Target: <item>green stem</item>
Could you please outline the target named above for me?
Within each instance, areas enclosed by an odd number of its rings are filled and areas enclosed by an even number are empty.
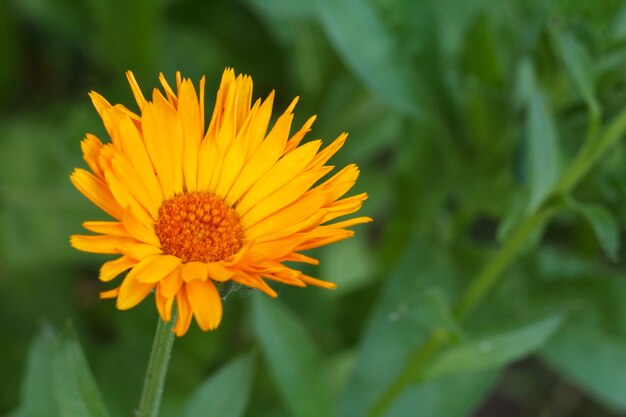
[[[605,129],[599,137],[590,137],[571,163],[566,171],[561,177],[555,188],[554,194],[559,195],[565,193],[570,192],[597,162],[604,154],[610,148],[621,139],[626,129],[626,109],[620,112]]]
[[[138,409],[135,413],[136,417],[156,417],[158,416],[165,379],[168,367],[175,335],[172,330],[174,324],[176,320],[176,310],[174,306],[170,322],[165,322],[160,318],[156,329],[142,393]]]
[[[549,219],[554,212],[553,208],[548,207],[540,210],[525,219],[515,228],[510,237],[475,279],[457,303],[455,310],[455,317],[458,321],[462,321],[467,318],[478,304],[494,285],[497,281],[501,274],[523,248],[529,237]]]
[[[555,209],[545,208],[528,217],[517,226],[505,243],[486,266],[482,270],[458,302],[455,311],[455,318],[459,321],[463,321],[472,311],[489,290],[494,286],[498,278],[511,261],[523,248],[527,240],[552,214]],[[449,340],[449,334],[436,331],[431,333],[427,339],[409,358],[403,370],[378,400],[368,414],[369,417],[380,417],[385,411],[404,390],[407,385],[418,382],[420,372],[434,353]]]
[[[408,361],[408,365],[387,389],[371,409],[368,416],[373,417],[381,416],[408,384],[415,382],[414,378],[419,372],[420,368],[424,366],[426,362],[447,339],[447,335],[440,333],[435,334],[433,333],[426,342],[423,343],[411,356]]]
[[[507,267],[523,248],[529,237],[551,217],[556,209],[548,204],[541,209],[523,220],[514,230],[504,244],[491,260],[481,271],[457,303],[455,310],[455,318],[459,321],[464,321],[498,281]],[[554,197],[570,192],[591,169],[607,150],[623,137],[626,127],[626,108],[615,117],[596,140],[590,137],[563,174],[553,190],[552,195]],[[421,346],[413,352],[403,370],[377,401],[368,414],[368,417],[380,417],[410,383],[419,382],[419,376],[430,357],[448,340],[448,336],[433,332]]]

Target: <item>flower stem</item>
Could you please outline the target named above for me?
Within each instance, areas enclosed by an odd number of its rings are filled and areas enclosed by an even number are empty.
[[[173,326],[176,321],[176,310],[174,306],[170,322],[165,322],[160,318],[156,329],[142,393],[138,409],[135,413],[136,417],[156,417],[158,416],[165,379],[168,367],[175,335],[172,331]]]
[[[454,310],[454,316],[457,321],[463,322],[501,278],[503,273],[524,247],[532,235],[546,222],[550,219],[556,210],[555,206],[549,204],[549,198],[542,208],[527,217],[517,226],[503,245],[489,262],[481,271],[458,301]],[[611,147],[623,137],[626,131],[626,108],[617,115],[598,137],[590,137],[562,175],[552,191],[552,197],[558,197],[568,193],[577,185]],[[448,340],[445,334],[433,332],[420,347],[413,352],[403,370],[382,394],[368,413],[368,417],[380,417],[405,389],[408,385],[420,382],[420,375],[430,359]]]

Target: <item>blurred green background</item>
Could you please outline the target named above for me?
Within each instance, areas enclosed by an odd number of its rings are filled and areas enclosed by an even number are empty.
[[[93,90],[136,110],[123,71],[133,69],[145,93],[155,86],[160,70],[171,80],[177,69],[197,82],[206,73],[207,110],[211,107],[225,65],[253,76],[256,98],[277,90],[276,114],[299,94],[296,125],[315,113],[319,117],[308,139],[324,138],[326,144],[344,130],[350,132],[348,143],[333,161],[338,167],[354,161],[362,170],[355,192],[367,191],[370,197],[361,213],[376,218],[373,224],[357,227],[357,237],[314,252],[322,263],[310,273],[338,283],[338,291],[276,287],[281,296],[272,302],[241,288],[226,295],[224,321],[216,332],[202,333],[194,323],[188,335],[176,341],[163,404],[163,416],[200,415],[187,401],[204,379],[213,402],[229,411],[213,415],[362,417],[433,330],[443,330],[455,336],[430,357],[423,382],[404,390],[384,416],[482,416],[598,417],[626,415],[626,281],[620,235],[626,220],[626,148],[620,140],[598,157],[571,190],[553,192],[582,148],[599,141],[607,123],[626,107],[626,4],[620,1],[468,0],[251,0],[227,2],[181,0],[4,0],[0,10],[0,414],[57,416],[48,389],[60,381],[44,379],[40,362],[50,333],[72,322],[111,416],[129,416],[138,401],[157,315],[151,300],[128,312],[117,312],[111,300],[98,301],[97,268],[107,257],[76,252],[69,247],[68,236],[81,231],[81,221],[105,218],[68,182],[71,169],[82,165],[79,142],[88,131],[107,138],[86,93]],[[515,227],[546,206],[550,217],[519,244],[521,250],[505,261],[499,281],[468,319],[458,323],[451,307],[485,266],[494,264]],[[43,331],[39,344],[29,348]]]

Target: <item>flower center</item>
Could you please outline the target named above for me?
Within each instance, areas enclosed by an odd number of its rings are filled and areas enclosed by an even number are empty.
[[[243,245],[243,231],[238,217],[234,210],[228,206],[220,199],[207,192],[192,192],[178,195],[164,202],[159,211],[155,226],[155,231],[164,253],[179,257],[184,262],[198,261],[203,262],[213,262],[222,260],[239,251]]]

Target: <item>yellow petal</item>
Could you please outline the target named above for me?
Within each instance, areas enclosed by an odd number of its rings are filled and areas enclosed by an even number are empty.
[[[311,129],[312,125],[316,119],[316,116],[311,116],[305,123],[298,132],[295,133],[289,140],[286,145],[284,152],[285,154],[290,152],[297,148],[301,141],[304,137]]]
[[[129,207],[126,211],[123,220],[124,227],[134,238],[141,242],[149,244],[159,248],[160,242],[154,231],[154,227],[148,227],[141,222],[135,215],[132,209]]]
[[[205,331],[215,329],[221,321],[222,315],[222,303],[218,292],[211,280],[201,281],[196,280],[186,284],[186,291],[188,299],[197,322],[201,329]]]
[[[315,155],[321,144],[321,140],[310,142],[293,151],[282,158],[256,183],[250,189],[243,197],[237,206],[240,213],[245,213],[260,201],[272,193],[282,188],[300,174]]]
[[[162,189],[164,197],[168,199],[173,197],[175,193],[174,188],[174,179],[173,166],[171,162],[171,152],[169,142],[170,138],[165,136],[165,122],[157,107],[152,103],[146,102],[142,112],[142,124],[144,140],[145,145],[155,170]]]
[[[134,123],[129,118],[125,118],[120,121],[120,140],[125,153],[130,163],[135,169],[139,180],[150,194],[152,202],[158,206],[163,199],[163,194],[161,186],[158,180],[151,160],[140,133]]]
[[[302,274],[299,278],[307,284],[312,285],[329,289],[336,289],[337,285],[334,283],[321,280]]]
[[[99,179],[103,180],[103,174],[100,168],[98,161],[98,157],[101,150],[103,146],[102,142],[94,135],[90,134],[87,134],[85,139],[81,143],[81,149],[83,153],[83,157],[86,162],[92,171]]]
[[[167,276],[181,264],[181,260],[175,256],[169,255],[153,255],[142,260],[131,271],[128,278],[132,277],[136,279],[137,281],[145,283],[156,283]]]
[[[127,230],[121,222],[101,221],[87,221],[82,224],[84,228],[92,232],[96,233],[112,235],[116,236],[131,237],[131,236]]]
[[[105,291],[100,292],[99,297],[101,299],[106,299],[115,298],[119,295],[120,289],[119,287],[111,290]]]
[[[168,322],[171,320],[171,316],[174,297],[166,297],[159,291],[155,291],[155,300],[158,312],[163,321]]]
[[[153,219],[156,219],[158,215],[158,209],[161,203],[161,199],[151,194],[142,182],[141,177],[136,171],[129,160],[123,154],[118,153],[111,159],[111,169],[116,178],[123,182],[125,187],[138,203],[143,208],[148,212]]]
[[[182,265],[181,273],[183,281],[188,282],[186,283],[196,280],[206,280],[208,276],[208,271],[205,263],[201,262],[188,262]]]
[[[132,72],[127,70],[126,75],[132,91],[140,110],[142,109],[146,101],[136,80]]]
[[[192,316],[191,306],[190,306],[185,289],[181,287],[181,290],[177,293],[176,298],[178,314],[176,323],[172,331],[178,336],[184,335],[187,331],[191,322]]]
[[[112,171],[105,171],[105,178],[114,197],[121,206],[126,208],[130,207],[133,211],[134,215],[145,225],[151,225],[153,221],[152,217],[136,197],[132,195],[128,188],[128,184],[117,178]],[[124,213],[122,213],[121,221],[124,217]]]
[[[71,245],[75,248],[82,251],[94,253],[109,254],[123,253],[122,251],[125,246],[136,242],[136,240],[132,238],[108,235],[98,236],[72,235],[70,239]]]
[[[165,297],[170,298],[174,297],[182,286],[183,282],[181,274],[182,267],[178,267],[167,276],[159,282],[159,286],[160,290]]]
[[[127,310],[137,305],[150,293],[155,286],[155,283],[144,283],[137,280],[133,271],[140,265],[138,264],[127,276],[120,287],[120,291],[118,296],[116,305],[119,310]]]
[[[266,197],[255,205],[253,209],[244,214],[240,214],[242,224],[247,228],[292,203],[299,198],[312,186],[332,168],[330,167],[324,167],[303,173],[297,177],[280,189]],[[240,213],[238,205],[235,210]]]
[[[75,187],[84,195],[96,205],[116,219],[121,219],[123,214],[123,209],[116,200],[105,183],[88,172],[82,169],[75,169],[70,178]]]
[[[234,274],[234,272],[228,269],[222,265],[218,262],[213,262],[205,264],[208,272],[208,276],[212,279],[221,282],[229,280]]]
[[[270,133],[260,144],[241,171],[228,194],[229,201],[238,201],[243,194],[267,172],[276,162],[283,152],[288,136],[293,114],[286,112],[277,120]]]
[[[347,138],[347,133],[343,133],[338,137],[328,146],[318,153],[314,159],[310,163],[307,169],[311,169],[322,166],[343,146]]]
[[[150,244],[141,243],[125,244],[121,249],[123,253],[132,258],[137,260],[141,260],[149,256],[160,254],[163,252],[160,248]]]
[[[123,272],[136,265],[139,262],[126,256],[122,256],[114,260],[106,262],[101,266],[99,274],[99,279],[104,282],[110,281],[116,277]]]
[[[188,191],[195,191],[197,184],[197,172],[198,156],[200,144],[203,134],[202,130],[203,128],[200,118],[200,109],[196,93],[192,83],[188,80],[183,80],[181,86],[179,93],[177,110],[182,124],[184,142],[183,145],[183,171],[185,183]]]

